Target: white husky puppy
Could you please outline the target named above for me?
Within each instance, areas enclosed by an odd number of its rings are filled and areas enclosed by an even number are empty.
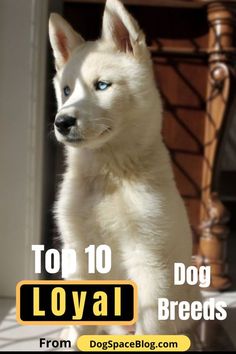
[[[199,298],[195,288],[187,285],[174,286],[173,273],[174,262],[182,262],[188,267],[191,263],[192,242],[190,228],[183,202],[177,190],[168,153],[161,136],[162,116],[162,104],[157,90],[149,51],[145,42],[145,37],[137,23],[118,0],[107,0],[103,19],[102,36],[98,41],[85,41],[60,15],[52,14],[49,23],[50,40],[53,50],[57,72],[54,81],[58,105],[58,111],[55,121],[55,132],[57,139],[65,145],[66,157],[66,169],[56,205],[56,220],[65,247],[77,249],[78,258],[77,271],[72,278],[81,279],[132,279],[138,285],[138,318],[135,334],[175,333],[188,329],[190,325],[189,321],[174,320],[158,321],[157,312],[158,297],[165,297],[171,300],[185,300],[192,301]],[[87,263],[87,256],[83,250],[91,244],[96,245],[105,244],[110,246],[112,251],[112,269],[108,275],[88,274]],[[94,332],[95,328],[78,326],[78,334]],[[113,327],[113,333],[125,333],[125,328]]]

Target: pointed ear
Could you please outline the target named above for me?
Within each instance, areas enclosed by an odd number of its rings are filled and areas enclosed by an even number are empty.
[[[113,41],[119,51],[126,52],[130,52],[135,54],[135,48],[138,45],[142,45],[146,46],[145,41],[145,37],[142,31],[141,31],[137,22],[128,12],[123,5],[119,0],[107,0],[104,13],[103,20],[102,38],[109,41]]]
[[[74,49],[84,42],[84,39],[76,32],[74,30],[67,21],[63,19],[60,15],[56,13],[51,13],[49,20],[49,37],[55,59],[55,64],[57,71],[66,63]]]

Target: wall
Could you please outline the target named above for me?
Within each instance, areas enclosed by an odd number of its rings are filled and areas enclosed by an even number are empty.
[[[0,45],[1,49],[0,62],[0,144],[0,240],[0,296],[15,296],[15,285],[17,281],[33,277],[33,261],[31,249],[31,243],[40,243],[41,235],[42,171],[43,134],[44,120],[44,97],[46,57],[48,1],[26,0],[1,0],[0,9]]]

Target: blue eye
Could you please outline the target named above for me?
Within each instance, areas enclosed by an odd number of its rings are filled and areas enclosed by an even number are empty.
[[[63,89],[64,94],[66,97],[70,95],[71,91],[71,90],[69,86],[65,86]]]
[[[103,81],[97,81],[95,84],[95,89],[98,91],[103,91],[105,90],[112,85],[111,83]]]

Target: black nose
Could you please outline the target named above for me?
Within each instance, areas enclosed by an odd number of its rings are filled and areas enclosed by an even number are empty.
[[[76,118],[71,116],[63,115],[59,116],[58,116],[55,121],[55,124],[57,128],[60,133],[64,134],[68,133],[70,128],[74,126],[75,126],[76,122]]]

